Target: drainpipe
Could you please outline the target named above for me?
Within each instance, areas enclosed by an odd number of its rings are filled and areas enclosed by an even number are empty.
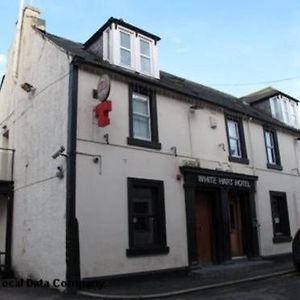
[[[78,73],[78,67],[72,63],[70,64],[69,87],[68,119],[67,158],[67,167],[66,190],[66,280],[69,282],[78,282],[81,280],[80,269],[79,239],[78,221],[76,217],[76,164],[77,130],[77,117]],[[68,287],[67,292],[74,294],[76,293],[77,289],[76,287]]]
[[[252,141],[253,142],[250,126],[250,121],[252,121],[252,118],[248,118],[250,119],[247,119],[246,124],[247,122],[247,129],[249,141],[250,149],[250,158],[252,162],[252,166],[253,174],[254,175],[256,174],[255,163],[254,153],[253,149],[253,145]]]

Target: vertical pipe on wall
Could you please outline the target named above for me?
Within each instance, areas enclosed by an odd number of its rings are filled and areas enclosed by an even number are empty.
[[[7,209],[7,214],[6,219],[7,217],[6,232],[5,253],[5,277],[9,278],[13,276],[13,273],[11,263],[11,258],[12,240],[12,236],[13,216],[13,189],[13,185],[10,185],[10,190],[7,196],[7,206],[6,211]]]
[[[70,64],[69,87],[68,119],[68,131],[67,152],[68,156],[67,167],[66,192],[66,280],[70,282],[77,282],[81,280],[80,271],[79,239],[78,222],[76,218],[76,158],[77,136],[77,113],[78,77],[78,67],[72,63]],[[75,286],[67,289],[69,293],[75,293],[76,289]]]

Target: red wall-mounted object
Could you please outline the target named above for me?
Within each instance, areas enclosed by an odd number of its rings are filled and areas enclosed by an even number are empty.
[[[107,100],[100,103],[94,108],[95,114],[98,119],[98,126],[100,127],[104,127],[110,124],[109,112],[112,111],[112,102],[109,100]]]

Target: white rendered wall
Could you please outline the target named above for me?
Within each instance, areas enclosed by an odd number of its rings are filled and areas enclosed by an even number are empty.
[[[0,124],[8,126],[9,134],[8,147],[15,149],[14,188],[14,197],[12,259],[13,268],[17,276],[53,281],[54,278],[65,279],[66,265],[65,253],[66,245],[65,237],[66,187],[65,178],[61,180],[56,177],[57,166],[61,165],[65,168],[65,161],[62,157],[54,161],[50,156],[62,145],[66,146],[67,138],[67,118],[69,67],[67,56],[41,36],[42,35],[30,27],[31,17],[37,14],[27,9],[22,30],[22,36],[18,77],[14,77],[11,69],[7,69],[6,78],[0,96]],[[36,88],[34,96],[25,92],[20,86],[25,82],[29,83]],[[14,48],[12,46],[8,66],[11,66]]]
[[[187,266],[187,247],[185,206],[183,182],[175,180],[179,171],[178,167],[187,161],[198,160],[200,167],[214,169],[258,176],[256,199],[258,221],[261,225],[259,232],[261,255],[269,255],[290,252],[292,243],[273,244],[272,240],[273,234],[269,194],[269,190],[277,190],[287,192],[291,231],[293,235],[299,226],[296,208],[299,212],[299,179],[296,155],[299,151],[294,147],[299,147],[290,134],[279,131],[278,135],[283,171],[266,169],[266,156],[262,125],[244,119],[244,128],[249,165],[228,162],[228,149],[224,115],[221,110],[206,107],[191,113],[187,103],[165,95],[157,94],[157,104],[159,139],[163,147],[160,151],[144,148],[128,146],[126,139],[129,133],[128,122],[128,84],[113,79],[110,97],[113,103],[113,109],[110,114],[111,125],[100,129],[93,114],[93,107],[99,103],[90,95],[98,80],[98,76],[80,70],[79,82],[78,141],[77,170],[77,215],[79,220],[81,267],[82,277],[102,276]],[[167,255],[127,258],[128,238],[127,177],[133,177],[163,180],[165,187],[167,242],[171,252]],[[93,155],[101,155],[101,166],[92,162]],[[177,147],[178,158],[174,156],[170,149],[173,145]],[[106,146],[103,135],[109,133],[110,144]],[[211,117],[217,125],[215,129],[211,128]]]

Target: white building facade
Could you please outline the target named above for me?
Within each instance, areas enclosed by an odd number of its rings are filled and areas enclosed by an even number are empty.
[[[161,71],[158,65],[158,37],[118,19],[110,18],[86,44],[75,43],[39,30],[38,12],[32,8],[25,8],[17,65],[17,69],[8,69],[0,94],[0,124],[3,131],[0,146],[14,153],[13,178],[1,178],[0,186],[9,185],[2,197],[13,197],[14,205],[7,211],[11,218],[3,217],[11,229],[7,239],[6,257],[10,267],[20,276],[48,280],[54,279],[79,280],[188,268],[193,266],[223,263],[241,257],[252,258],[290,253],[292,238],[299,227],[300,193],[299,180],[300,170],[299,131],[234,97]],[[95,109],[99,104],[95,90],[104,74],[110,78],[110,92],[107,101],[111,101],[112,109],[105,110],[104,116],[95,117]],[[12,46],[9,66],[14,65],[16,44]],[[98,126],[101,118],[105,119],[107,126]]]

